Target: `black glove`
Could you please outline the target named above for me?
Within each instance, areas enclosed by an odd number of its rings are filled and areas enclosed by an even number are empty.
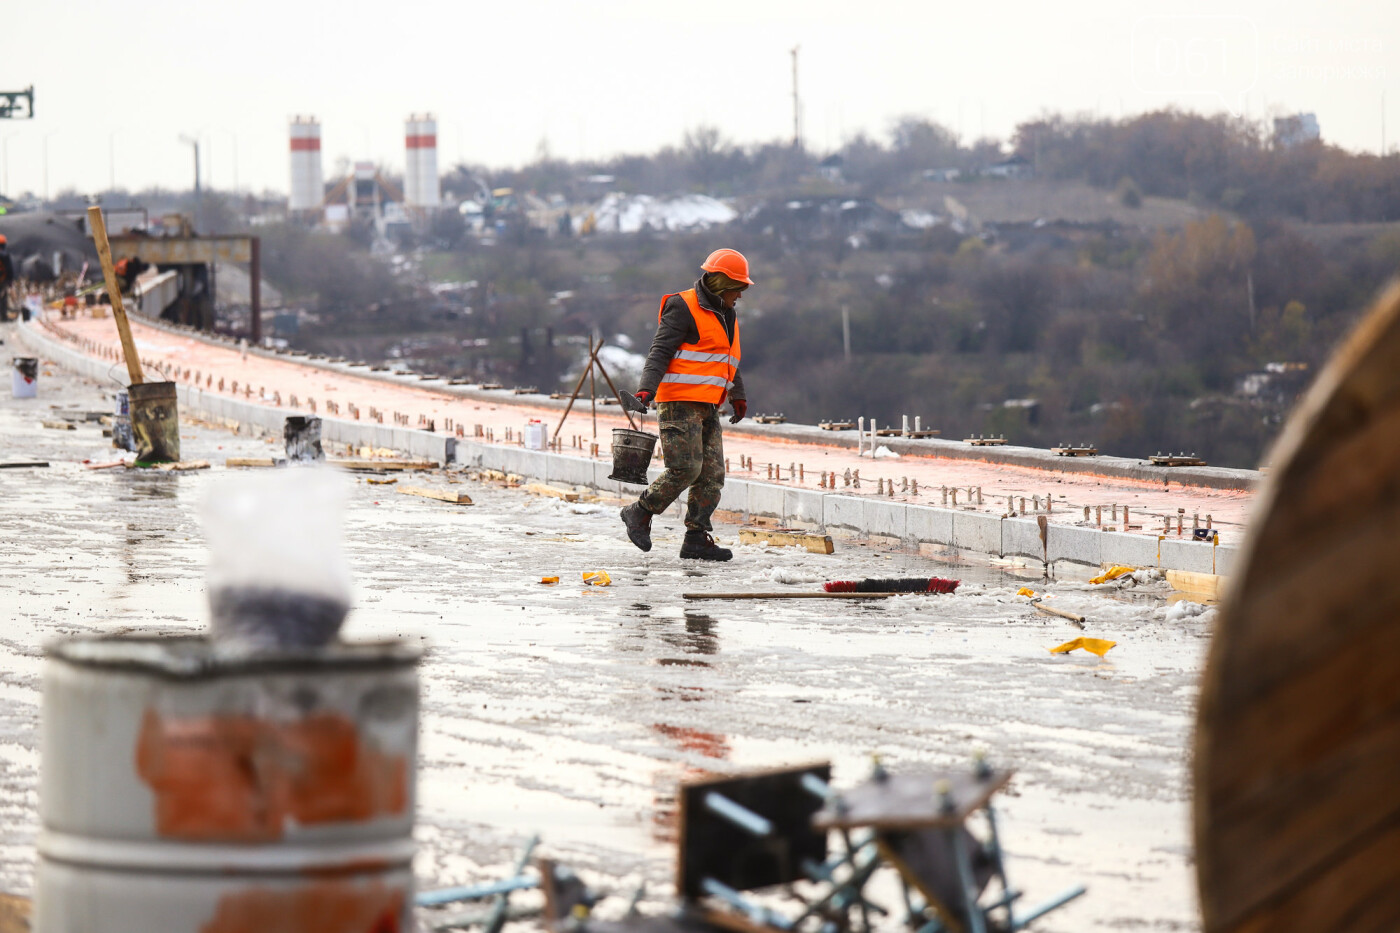
[[[652,393],[645,391],[640,391],[633,395],[626,393],[620,393],[620,398],[624,406],[630,411],[636,413],[646,413],[652,398]]]
[[[747,404],[745,399],[731,399],[730,403],[733,410],[733,414],[729,420],[731,424],[736,424],[745,418],[747,411]]]

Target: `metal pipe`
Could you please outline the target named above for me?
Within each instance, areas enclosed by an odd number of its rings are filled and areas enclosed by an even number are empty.
[[[771,821],[726,797],[716,792],[709,792],[704,799],[705,808],[752,835],[761,838],[770,836],[773,831],[773,825]]]
[[[539,880],[528,876],[517,876],[511,878],[467,886],[463,886],[420,892],[415,896],[415,905],[422,907],[440,906],[463,901],[476,900],[540,886]]]

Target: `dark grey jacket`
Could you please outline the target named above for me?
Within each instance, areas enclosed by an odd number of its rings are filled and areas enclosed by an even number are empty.
[[[654,397],[661,379],[675,354],[682,344],[699,342],[699,334],[686,302],[677,294],[668,298],[662,309],[659,325],[648,355],[637,391],[647,391]],[[695,287],[700,308],[715,314],[724,326],[728,340],[733,341],[736,322],[736,312],[724,310],[720,299],[705,288],[702,280],[697,280]],[[732,387],[728,394],[729,399],[746,400],[741,374],[736,370]]]

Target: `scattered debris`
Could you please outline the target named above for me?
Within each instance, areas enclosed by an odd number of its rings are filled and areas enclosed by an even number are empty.
[[[47,461],[27,460],[12,460],[10,461],[0,461],[0,469],[27,468],[38,468],[47,467],[50,465]]]
[[[1085,621],[1085,616],[1065,610],[1050,606],[1044,604],[1041,598],[1033,598],[1030,603],[1034,609],[1043,613],[1067,619],[1081,628],[1082,628]]]
[[[371,485],[390,485],[395,484],[399,481],[397,477],[380,478],[374,477],[367,477],[366,482]]]
[[[587,585],[604,587],[610,585],[612,581],[610,575],[605,571],[584,571],[582,574],[582,581]]]
[[[560,578],[557,576],[545,576],[541,578],[541,584],[550,585],[558,584]]]
[[[1090,584],[1102,584],[1134,572],[1135,568],[1121,565],[1116,565],[1107,569],[1104,573],[1090,579]]]
[[[1086,637],[1079,637],[1051,649],[1050,653],[1059,654],[1067,653],[1081,648],[1102,658],[1111,649],[1116,646],[1117,642],[1108,640]]]
[[[68,421],[55,421],[47,420],[41,422],[42,427],[49,429],[62,430],[67,430],[69,431],[76,430],[76,425]]]

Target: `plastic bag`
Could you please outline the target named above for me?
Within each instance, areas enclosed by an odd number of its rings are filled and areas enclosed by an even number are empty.
[[[335,639],[350,607],[350,576],[341,538],[346,482],[337,472],[320,467],[231,477],[211,487],[201,506],[209,556],[206,580],[211,609],[211,632],[216,640],[251,648],[319,647]]]

